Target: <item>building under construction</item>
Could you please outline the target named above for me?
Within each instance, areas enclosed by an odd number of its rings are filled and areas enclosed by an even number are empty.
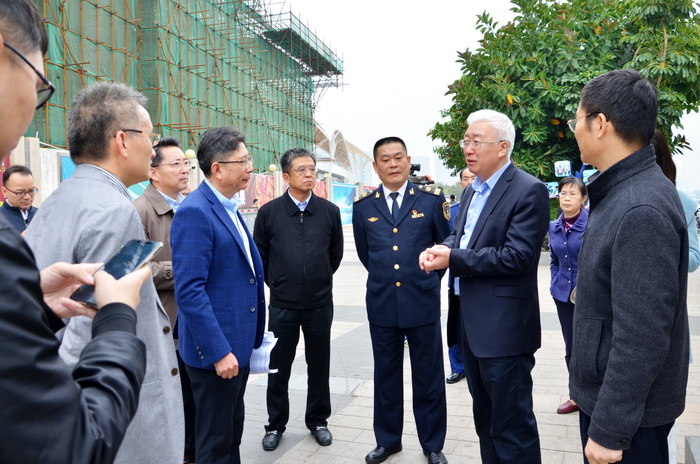
[[[50,42],[47,58],[47,75],[57,89],[49,104],[37,112],[27,135],[38,136],[41,141],[59,147],[67,147],[67,117],[71,101],[83,87],[99,80],[111,80],[124,83],[142,91],[149,99],[148,109],[157,132],[164,136],[174,136],[181,140],[185,148],[195,148],[201,134],[207,128],[228,125],[236,127],[245,133],[258,168],[277,162],[280,154],[292,147],[314,148],[314,107],[324,88],[338,85],[342,70],[342,60],[291,13],[269,14],[270,4],[256,0],[36,0],[46,19]]]

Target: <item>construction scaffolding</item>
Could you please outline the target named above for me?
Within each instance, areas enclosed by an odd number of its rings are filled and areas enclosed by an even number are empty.
[[[111,80],[125,83],[143,92],[149,99],[148,109],[157,133],[181,139],[185,148],[195,148],[202,132],[208,128],[229,125],[246,132],[249,147],[259,168],[276,162],[282,153],[292,147],[314,148],[314,109],[325,87],[339,85],[343,62],[291,13],[270,15],[261,1],[223,0],[37,0],[46,17],[50,40],[47,62],[47,76],[58,89],[48,106],[39,110],[27,133],[57,147],[67,147],[67,116],[71,101],[83,87],[99,80]]]

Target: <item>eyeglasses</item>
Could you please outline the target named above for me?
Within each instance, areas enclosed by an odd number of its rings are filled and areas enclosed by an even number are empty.
[[[155,145],[160,139],[160,134],[151,133],[147,135],[152,145]],[[134,129],[120,129],[124,132],[132,132],[136,133],[145,134],[146,133],[142,130]]]
[[[315,166],[300,166],[300,167],[293,169],[289,171],[294,171],[300,175],[304,175],[307,171],[308,172],[313,175],[315,175],[318,171],[317,167]]]
[[[189,160],[186,159],[184,160],[175,161],[171,163],[164,163],[150,166],[153,167],[168,166],[174,168],[178,170],[183,169],[189,169],[191,164]]]
[[[479,149],[480,145],[486,143],[500,143],[504,142],[504,140],[496,141],[486,141],[474,140],[466,139],[466,138],[459,141],[459,144],[462,149],[466,149],[467,147],[471,145],[475,150]]]
[[[19,197],[23,197],[27,195],[34,196],[38,193],[38,188],[34,188],[26,191],[15,191],[8,189],[10,188],[5,187],[6,190],[18,196]]]
[[[561,197],[568,198],[566,197],[575,198],[581,195],[580,194],[576,192],[559,192],[559,196]]]
[[[31,67],[31,68],[42,81],[42,86],[37,91],[37,104],[36,109],[38,109],[45,105],[46,103],[51,97],[55,91],[55,88],[51,82],[20,52],[5,41],[4,45],[18,56],[22,60]]]
[[[602,113],[599,111],[594,111],[567,121],[567,124],[569,128],[572,132],[575,132],[575,130],[578,120],[582,118],[590,116],[591,115],[598,114]]]
[[[216,162],[220,164],[240,164],[244,166],[244,167],[249,165],[253,167],[253,160],[251,157],[247,157],[247,158],[240,160],[217,161]]]

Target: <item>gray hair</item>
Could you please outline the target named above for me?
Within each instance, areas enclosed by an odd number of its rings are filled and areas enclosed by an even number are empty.
[[[139,92],[124,84],[106,81],[102,81],[82,90],[73,101],[69,114],[68,123],[68,141],[71,158],[77,164],[88,161],[97,161],[106,159],[108,155],[107,150],[112,136],[118,131],[131,126],[144,124],[142,120],[135,121],[138,104],[146,109],[147,98]]]
[[[508,147],[507,156],[509,159],[512,152],[515,141],[515,129],[511,120],[504,114],[493,110],[483,109],[470,114],[467,119],[467,124],[470,125],[479,121],[484,121],[488,123],[494,131],[494,135],[498,141],[504,141],[508,142]]]

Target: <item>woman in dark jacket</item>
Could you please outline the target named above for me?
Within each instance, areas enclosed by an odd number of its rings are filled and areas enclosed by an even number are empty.
[[[574,303],[570,301],[571,294],[576,285],[578,257],[589,214],[583,206],[587,200],[587,190],[585,185],[580,179],[573,177],[566,177],[561,180],[558,185],[560,209],[564,212],[555,220],[550,222],[548,234],[551,258],[550,268],[551,272],[551,283],[550,290],[556,306],[565,343],[565,359],[568,370],[571,356],[571,349],[573,333],[573,323]],[[565,414],[577,411],[579,406],[569,399],[558,407],[557,413]]]

